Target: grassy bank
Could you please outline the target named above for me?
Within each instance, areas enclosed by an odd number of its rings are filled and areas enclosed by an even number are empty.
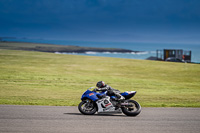
[[[200,64],[192,64],[176,63],[153,61],[141,60],[123,59],[103,57],[98,57],[71,55],[62,55],[50,53],[23,51],[0,49],[0,104],[36,105],[67,105],[71,106],[78,105],[82,93],[88,88],[95,85],[97,81],[102,80],[114,88],[123,91],[129,91],[134,90],[138,92],[134,99],[138,101],[142,106],[151,107],[200,107]]]
[[[18,50],[32,51],[47,52],[55,53],[56,52],[64,52],[73,53],[71,52],[83,53],[88,51],[99,52],[140,52],[138,51],[134,51],[125,49],[113,48],[102,48],[88,47],[84,47],[69,45],[63,45],[45,44],[35,43],[17,42],[1,42],[0,40],[0,49]]]

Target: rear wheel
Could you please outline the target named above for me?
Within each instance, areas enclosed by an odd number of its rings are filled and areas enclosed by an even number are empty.
[[[139,103],[133,100],[129,100],[127,101],[129,105],[130,105],[132,106],[127,106],[126,108],[126,106],[121,108],[123,113],[127,115],[128,116],[137,116],[141,111],[141,107]]]
[[[95,114],[96,110],[97,112],[97,108],[94,103],[94,102],[88,100],[84,100],[86,101],[83,101],[79,104],[78,108],[81,113],[85,115],[91,115]]]

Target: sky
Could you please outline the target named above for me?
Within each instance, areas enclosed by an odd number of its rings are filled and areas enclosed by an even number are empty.
[[[163,42],[186,43],[195,43],[200,44],[200,0],[0,0],[0,37],[10,37],[27,38],[40,39],[63,40],[109,42]]]

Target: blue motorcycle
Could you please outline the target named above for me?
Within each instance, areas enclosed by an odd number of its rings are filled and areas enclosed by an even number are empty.
[[[141,111],[141,107],[139,103],[134,100],[130,100],[136,93],[136,91],[128,91],[121,93],[120,94],[126,99],[122,101],[119,101],[116,96],[108,96],[106,91],[97,92],[96,89],[92,90],[91,91],[92,87],[83,93],[81,100],[83,101],[79,104],[78,108],[81,113],[85,115],[92,115],[96,113],[96,112],[101,113],[123,113],[128,116],[137,116]]]

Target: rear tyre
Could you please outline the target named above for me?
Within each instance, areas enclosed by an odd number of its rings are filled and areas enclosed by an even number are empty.
[[[126,106],[128,107],[124,106],[126,107],[121,107],[123,113],[128,116],[137,116],[141,111],[141,107],[139,103],[133,100],[128,100],[127,102],[130,104],[132,104],[132,106]]]
[[[94,103],[94,102],[87,101],[83,101],[79,104],[78,108],[81,113],[85,115],[92,115],[96,113],[97,109],[97,108]]]

